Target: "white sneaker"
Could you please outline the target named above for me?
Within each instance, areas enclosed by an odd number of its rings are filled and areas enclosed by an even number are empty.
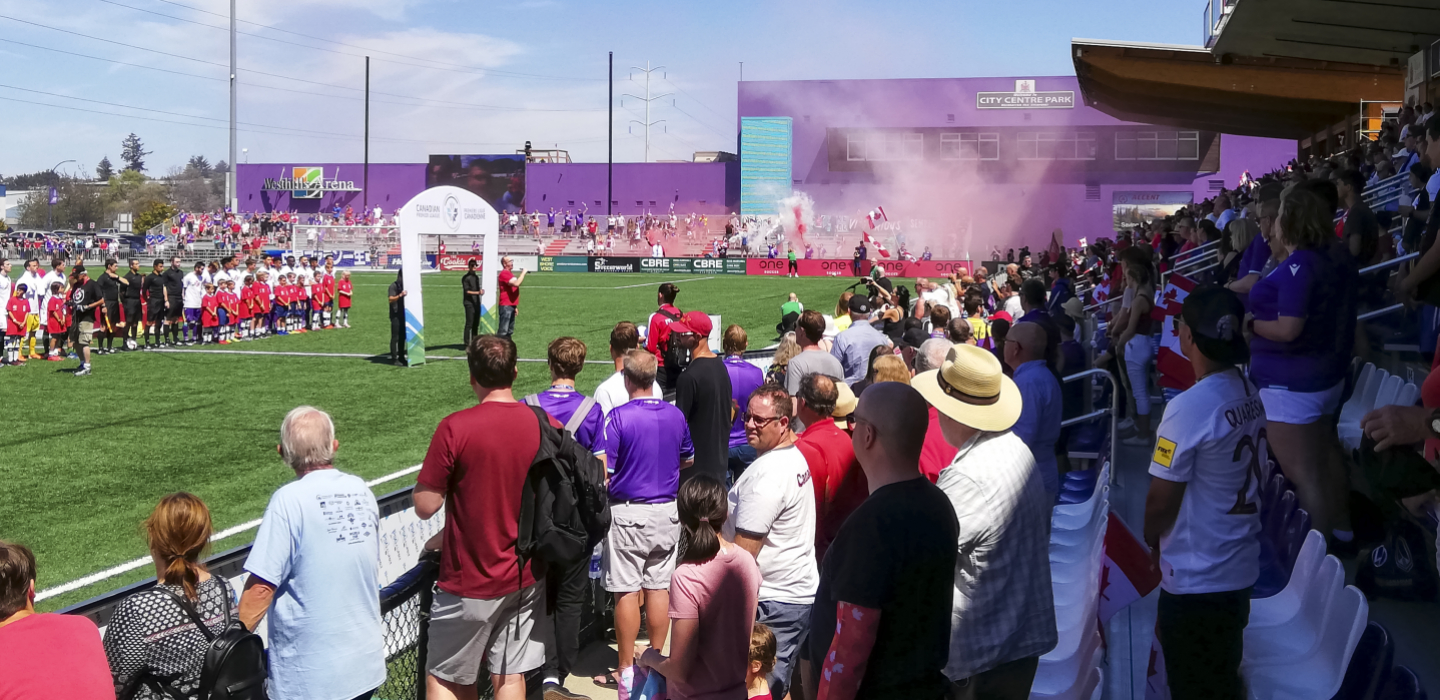
[[[1132,431],[1135,427],[1135,424],[1132,418],[1127,417],[1117,423],[1117,430],[1124,432]]]
[[[1124,445],[1133,446],[1149,447],[1153,445],[1155,438],[1152,436],[1142,436],[1137,434],[1129,437],[1122,438],[1120,442]]]

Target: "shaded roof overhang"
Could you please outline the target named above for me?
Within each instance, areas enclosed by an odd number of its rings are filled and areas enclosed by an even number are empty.
[[[1359,113],[1359,102],[1371,100],[1399,100],[1403,94],[1403,71],[1400,67],[1281,56],[1245,56],[1219,53],[1206,47],[1081,39],[1073,39],[1072,57],[1086,103],[1119,119],[1236,134],[1301,140]],[[1238,2],[1237,9],[1254,2]]]

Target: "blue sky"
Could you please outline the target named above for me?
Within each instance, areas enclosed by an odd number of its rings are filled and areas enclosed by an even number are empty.
[[[652,78],[652,94],[675,93],[652,103],[651,120],[666,120],[651,132],[651,159],[688,159],[695,150],[735,150],[735,94],[742,60],[746,80],[1073,75],[1069,39],[1081,37],[1192,44],[1198,42],[1203,3],[1192,1],[1115,0],[1087,3],[1060,0],[954,1],[688,2],[527,0],[498,3],[457,0],[240,0],[238,14],[241,22],[239,42],[241,162],[349,162],[361,160],[363,54],[372,55],[371,162],[419,162],[431,153],[504,153],[523,145],[566,148],[578,161],[604,161],[606,144],[606,53],[614,50],[616,82],[615,145],[617,162],[643,159],[642,130],[627,123],[643,116],[643,104],[621,93],[644,94],[643,76],[631,76],[630,65],[664,65]],[[71,157],[89,173],[104,155],[118,165],[121,138],[133,131],[146,141],[150,174],[159,175],[197,153],[216,161],[227,157],[227,2],[217,0],[0,0],[0,115],[0,174],[38,171]]]

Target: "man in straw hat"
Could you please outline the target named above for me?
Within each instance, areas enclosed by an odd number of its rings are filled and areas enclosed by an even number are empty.
[[[1257,489],[1260,456],[1266,417],[1257,389],[1236,368],[1251,356],[1241,329],[1245,311],[1235,292],[1208,284],[1192,291],[1184,301],[1178,332],[1181,348],[1193,367],[1198,381],[1167,405],[1149,470],[1152,477],[1147,498],[1144,536],[1158,562],[1162,574],[1157,630],[1166,652],[1168,678],[1175,697],[1241,697],[1245,688],[1239,673],[1244,629],[1248,623],[1251,590],[1259,575],[1260,529]]]
[[[1011,430],[1020,416],[1022,400],[1015,383],[1005,376],[995,355],[976,346],[956,345],[949,350],[940,368],[917,375],[911,383],[939,413],[939,424],[947,442],[959,450],[952,463],[941,472],[936,483],[951,501],[960,524],[949,660],[944,674],[957,684],[958,698],[1027,699],[1040,656],[1055,647],[1057,635],[1048,556],[1050,501],[1030,449]]]

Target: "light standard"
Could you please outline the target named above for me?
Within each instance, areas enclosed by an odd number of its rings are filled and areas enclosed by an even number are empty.
[[[74,159],[67,159],[58,163],[49,170],[52,184],[50,190],[47,194],[48,209],[47,210],[47,230],[53,229],[53,206],[56,202],[58,198],[55,187],[56,173],[57,168],[66,163],[75,163]]]

